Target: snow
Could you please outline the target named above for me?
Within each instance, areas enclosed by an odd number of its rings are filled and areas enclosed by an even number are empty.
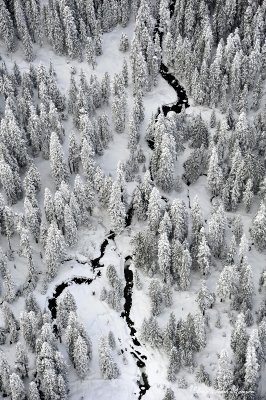
[[[81,382],[71,366],[69,376],[70,398],[74,400],[88,400],[98,398],[102,400],[117,399],[136,400],[139,390],[136,382],[140,374],[134,359],[130,354],[132,343],[125,320],[100,299],[101,288],[109,286],[104,271],[109,264],[114,264],[120,278],[124,279],[124,258],[131,253],[130,241],[134,233],[143,229],[143,224],[136,222],[134,217],[132,226],[116,237],[114,241],[110,240],[101,263],[105,264],[101,271],[101,276],[96,278],[91,284],[72,285],[68,288],[75,298],[79,319],[84,325],[93,343],[93,356],[88,377]],[[53,294],[55,287],[62,282],[75,276],[96,277],[89,263],[82,265],[76,261],[84,262],[99,256],[99,248],[109,230],[109,219],[107,213],[96,207],[90,219],[90,226],[79,229],[79,240],[77,248],[68,250],[66,257],[72,256],[73,260],[63,263],[56,278],[49,284],[46,294],[41,294],[42,278],[34,293],[42,310],[47,309],[47,301]],[[101,78],[107,70],[111,76],[121,71],[123,58],[118,49],[121,33],[125,32],[131,40],[134,27],[133,20],[124,30],[119,27],[104,35],[103,46],[103,55],[97,58],[97,65],[94,71],[84,62],[73,61],[56,55],[48,45],[36,49],[34,65],[43,64],[48,67],[51,59],[55,70],[57,82],[61,90],[66,94],[69,86],[71,66],[76,67],[78,75],[82,69],[88,79],[92,73]],[[192,400],[196,391],[202,400],[209,398],[214,400],[222,399],[222,395],[212,388],[196,383],[193,371],[184,368],[177,377],[185,376],[188,382],[188,389],[179,389],[177,384],[170,384],[166,378],[168,359],[162,350],[156,350],[142,344],[141,352],[147,356],[146,370],[151,387],[144,396],[145,400],[161,400],[167,387],[172,387],[177,399]],[[196,356],[196,360],[204,365],[213,379],[217,368],[217,355],[224,347],[232,357],[229,338],[232,327],[228,319],[229,302],[220,303],[218,298],[214,308],[208,312],[210,318],[207,336],[207,347]],[[177,319],[185,317],[189,312],[193,314],[199,311],[195,299],[201,283],[201,276],[197,273],[193,273],[191,288],[183,292],[174,291],[172,307],[164,310],[158,318],[159,324],[164,329],[172,310]],[[118,380],[106,381],[101,378],[98,360],[98,340],[101,335],[107,335],[110,329],[114,332],[118,348],[112,352],[121,372]],[[142,125],[140,142],[148,159],[152,153],[145,142],[144,133],[151,115],[161,105],[175,100],[175,93],[161,77],[157,86],[144,97],[145,119]],[[97,158],[97,162],[103,169],[105,173],[115,177],[118,160],[124,162],[129,158],[129,151],[127,147],[128,129],[122,134],[114,133],[114,138],[103,156]],[[188,188],[184,183],[180,193],[174,191],[166,196],[171,200],[177,197],[188,203],[188,192],[191,201],[198,196],[204,220],[208,220],[211,212],[210,195],[207,186],[206,177],[202,176]],[[138,291],[134,286],[131,316],[139,333],[142,321],[150,316],[150,302],[148,294],[148,287],[151,279],[140,272],[144,290]],[[15,284],[18,288],[25,280],[27,266],[26,261],[15,253],[14,260],[8,262]],[[265,254],[259,253],[252,245],[247,257],[252,267],[256,288],[265,263]],[[38,158],[34,160],[41,174],[42,186],[39,198],[43,198],[44,188],[48,187],[54,193],[55,188],[50,175],[49,162]],[[237,212],[241,215],[245,232],[248,237],[252,219],[260,201],[256,199],[249,215],[240,207]],[[29,69],[19,50],[11,56],[1,52],[9,69],[15,60],[22,71]],[[187,111],[188,116],[200,113],[205,121],[209,121],[211,110],[207,107],[192,106]],[[222,267],[221,263],[217,263],[211,275],[207,280],[207,284],[211,291],[215,291],[216,284]],[[24,298],[18,298],[11,307],[17,319],[24,308]],[[41,275],[44,270],[44,265],[39,254],[38,246],[34,244],[34,261]],[[188,156],[190,148],[177,158],[176,171],[179,176],[183,174],[182,163]],[[14,345],[2,346],[3,350],[7,352],[10,363],[14,364]],[[253,309],[257,309],[261,299],[266,294],[255,292]],[[132,106],[132,88],[130,84],[128,91],[128,111]],[[221,312],[221,329],[214,327],[218,312]],[[124,365],[118,350],[122,348],[129,364]],[[72,125],[70,120],[64,123],[67,138]],[[15,211],[22,212],[23,200],[14,205]],[[11,239],[13,249],[19,248],[18,237]],[[127,185],[130,196],[137,183],[134,182]],[[2,239],[2,248],[7,249],[7,239]],[[227,217],[233,217],[235,213],[227,213]],[[227,226],[227,236],[230,242],[229,228]],[[31,357],[31,371],[33,368],[33,357]],[[0,321],[1,327],[3,318],[0,313]],[[130,53],[125,53],[127,61]],[[265,383],[262,390],[266,392]],[[59,347],[64,352],[63,346]],[[66,149],[67,139],[64,145]]]

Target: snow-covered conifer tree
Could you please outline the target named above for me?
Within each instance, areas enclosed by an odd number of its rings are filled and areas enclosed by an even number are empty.
[[[126,214],[124,202],[122,196],[121,187],[119,183],[120,182],[115,181],[112,186],[112,189],[109,204],[109,213],[111,221],[111,225],[113,230],[118,233],[120,233],[123,229],[125,225],[125,218]]]
[[[155,232],[158,230],[161,216],[161,215],[160,195],[158,189],[154,187],[150,195],[148,208],[147,212],[148,222],[150,229]]]
[[[251,233],[256,246],[259,250],[262,250],[266,248],[266,211],[265,204],[262,202],[258,211],[253,221],[253,224],[251,229]]]
[[[170,274],[171,254],[171,249],[169,241],[166,232],[160,234],[160,237],[158,243],[158,262],[159,268],[163,278],[164,282],[169,282],[170,280]]]
[[[67,245],[71,247],[76,245],[77,244],[78,236],[77,238],[78,233],[76,223],[72,212],[70,207],[67,205],[65,205],[64,212],[64,232],[65,238]]]
[[[176,375],[180,368],[180,356],[179,352],[176,347],[173,347],[171,350],[169,359],[169,363],[167,373],[167,379],[172,382],[175,382],[176,380]]]
[[[63,150],[58,138],[57,134],[54,132],[51,133],[50,146],[50,157],[51,169],[54,180],[57,187],[61,184],[62,181],[66,181],[67,175],[67,170],[66,165],[64,159]]]
[[[74,358],[74,365],[78,375],[81,379],[84,379],[88,373],[88,366],[89,362],[88,351],[87,345],[84,339],[79,335],[76,340],[74,346],[74,350],[73,354]]]
[[[120,372],[117,365],[113,360],[107,341],[105,337],[101,337],[99,341],[99,361],[101,373],[103,378],[106,379],[115,379],[119,377]]]
[[[19,376],[15,373],[12,373],[10,377],[10,382],[11,396],[12,400],[24,400],[26,397],[25,388],[23,382]]]
[[[220,354],[218,369],[215,382],[218,390],[225,394],[226,399],[232,387],[233,381],[233,373],[231,369],[230,363],[227,352],[223,349]]]

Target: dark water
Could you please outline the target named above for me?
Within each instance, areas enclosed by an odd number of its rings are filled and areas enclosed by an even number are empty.
[[[132,305],[132,291],[134,283],[133,278],[133,271],[130,269],[132,257],[130,256],[126,256],[124,264],[124,273],[126,284],[124,290],[124,295],[125,301],[124,306],[124,310],[120,315],[125,319],[130,331],[130,333],[134,346],[138,347],[142,346],[136,336],[137,331],[135,329],[133,320],[130,317],[130,313]],[[137,382],[140,390],[138,399],[140,400],[145,394],[150,387],[148,380],[148,377],[145,371],[146,364],[143,360],[147,359],[146,355],[142,355],[140,351],[131,346],[132,350],[130,353],[136,359],[136,364],[140,370],[141,375],[141,379]]]
[[[48,300],[48,307],[51,313],[52,317],[52,319],[55,319],[57,315],[57,299],[62,293],[66,288],[74,284],[91,284],[91,283],[96,277],[101,276],[101,274],[99,270],[94,279],[93,278],[79,277],[75,277],[63,282],[57,286],[56,286],[55,290],[53,294],[53,297]]]
[[[109,240],[114,240],[115,236],[115,233],[112,231],[110,231],[108,236],[107,237],[103,242],[101,245],[100,250],[100,256],[92,260],[91,259],[91,264],[94,271],[96,268],[100,268],[103,267],[103,264],[100,263],[101,258],[104,256],[105,252],[105,250],[109,242]]]
[[[68,280],[63,282],[56,287],[54,291],[53,296],[48,301],[48,307],[54,320],[56,318],[57,308],[57,299],[67,287],[73,284],[91,284],[92,281],[101,275],[101,271],[98,271],[94,278],[78,277],[74,277]],[[90,261],[94,272],[96,268],[102,268],[104,265],[100,263],[102,257],[104,256],[106,248],[110,240],[114,240],[116,234],[111,230],[108,235],[103,242],[100,247],[100,256]],[[55,331],[57,331],[56,323],[55,325],[54,323]],[[74,260],[70,258],[66,260],[68,261]]]

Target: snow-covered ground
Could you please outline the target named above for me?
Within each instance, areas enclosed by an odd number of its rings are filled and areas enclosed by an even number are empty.
[[[108,243],[101,262],[105,267],[100,268],[101,276],[96,276],[96,272],[91,269],[90,260],[100,256],[100,247],[111,228],[108,213],[97,206],[93,209],[88,226],[81,228],[78,233],[78,246],[67,250],[66,258],[73,260],[62,263],[55,279],[50,282],[44,295],[42,288],[43,284],[44,263],[40,255],[40,246],[34,243],[33,261],[37,266],[40,278],[34,294],[42,310],[46,309],[57,285],[74,277],[96,278],[91,284],[70,285],[69,289],[76,301],[78,315],[92,341],[93,347],[93,356],[88,376],[81,382],[69,361],[69,398],[74,400],[111,399],[120,400],[124,399],[129,400],[137,399],[139,394],[137,382],[140,378],[140,370],[131,354],[132,340],[125,319],[100,299],[102,288],[109,285],[105,272],[107,265],[113,264],[124,284],[124,258],[132,253],[130,241],[135,233],[144,229],[144,223],[138,222],[134,216],[132,224]],[[123,58],[118,48],[122,32],[126,33],[131,41],[135,24],[132,19],[126,28],[117,27],[112,31],[103,35],[103,54],[97,58],[97,65],[94,71],[86,62],[80,62],[56,55],[47,43],[42,47],[34,46],[35,56],[34,65],[44,64],[48,69],[51,60],[56,74],[56,80],[61,91],[67,95],[71,73],[71,67],[75,67],[78,75],[82,69],[88,81],[92,73],[101,79],[106,71],[113,77],[115,73],[121,72]],[[188,383],[188,388],[180,389],[177,383],[169,383],[166,373],[169,360],[163,349],[155,349],[141,342],[141,353],[147,356],[146,369],[150,388],[143,397],[144,400],[159,400],[163,398],[166,387],[172,387],[177,399],[188,400],[195,399],[195,393],[203,400],[209,398],[214,400],[223,399],[222,395],[212,388],[196,382],[194,369],[183,368],[178,374],[178,378],[185,377]],[[230,345],[230,334],[233,326],[229,321],[229,301],[220,303],[218,298],[212,310],[208,310],[209,324],[207,332],[207,346],[196,355],[196,362],[203,364],[213,381],[217,370],[218,355],[223,348],[232,356]],[[173,305],[165,309],[158,317],[160,328],[165,329],[171,311],[178,319],[199,311],[195,298],[201,284],[201,278],[198,272],[193,271],[190,291],[173,291]],[[147,168],[152,152],[145,140],[145,131],[151,116],[162,105],[176,100],[175,91],[159,76],[159,82],[144,98],[145,118],[141,126],[141,134],[140,143],[145,154]],[[114,138],[102,156],[95,159],[106,174],[115,177],[118,161],[124,162],[129,158],[127,122],[125,133],[114,133]],[[112,353],[121,373],[117,380],[102,380],[100,372],[97,347],[100,335],[107,335],[111,329],[114,333],[118,347]],[[209,220],[211,209],[210,197],[206,177],[202,177],[188,187],[183,181],[180,192],[164,193],[171,201],[178,197],[188,205],[188,193],[191,201],[198,196],[204,220]],[[141,326],[144,318],[149,318],[151,308],[148,289],[151,278],[140,272],[143,287],[141,291],[133,288],[132,307],[130,317],[135,323],[139,339]],[[24,282],[27,269],[26,259],[18,255],[19,239],[17,235],[10,240],[14,251],[14,259],[7,261],[15,284],[17,288]],[[259,278],[265,266],[265,257],[252,246],[247,259],[252,267],[255,287],[254,310],[258,309],[262,295],[257,290]],[[41,207],[45,186],[55,193],[55,187],[51,177],[49,162],[38,157],[34,160],[41,174],[42,188],[39,197]],[[23,60],[20,48],[11,56],[0,46],[1,56],[10,70],[15,60],[22,72],[28,70],[29,64]],[[252,219],[259,205],[259,199],[255,198],[250,214],[240,207],[237,212],[242,218],[245,234],[248,238]],[[207,280],[207,284],[210,290],[215,292],[218,278],[223,266],[221,262],[217,262]],[[191,106],[186,113],[190,115],[201,113],[203,119],[209,123],[211,111],[208,107]],[[24,298],[20,297],[10,305],[17,320],[25,305]],[[187,149],[176,160],[176,175],[182,176],[183,170],[182,165],[191,150]],[[7,344],[0,347],[7,354],[9,363],[14,364],[15,344]],[[63,123],[66,134],[63,149],[67,149],[69,134],[73,128],[71,118]],[[133,104],[132,87],[131,80],[127,90],[128,114]],[[137,182],[127,183],[130,199]],[[23,199],[12,207],[18,212],[23,211]],[[8,249],[7,240],[2,235],[1,244],[4,251]],[[34,358],[32,353],[30,359],[30,379],[34,368]],[[214,326],[219,312],[221,316],[221,329]],[[59,349],[68,360],[67,353],[63,345],[58,343]],[[227,225],[226,232],[229,244],[231,236],[231,228]],[[110,106],[105,106],[99,110],[104,110],[111,118]],[[76,259],[88,260],[85,264],[78,263]],[[2,313],[0,313],[0,324],[4,325]],[[228,218],[234,217],[235,213],[227,213]],[[129,51],[124,55],[129,63]],[[122,311],[124,298],[121,301]],[[140,171],[142,178],[144,173]]]

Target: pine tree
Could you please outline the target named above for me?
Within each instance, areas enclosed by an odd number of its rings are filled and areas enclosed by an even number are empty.
[[[51,279],[56,276],[59,264],[64,253],[65,243],[63,236],[61,232],[57,227],[55,222],[52,222],[48,230],[45,251],[45,261],[47,269],[48,278]]]
[[[35,349],[36,336],[38,331],[37,326],[38,326],[38,322],[36,316],[36,314],[32,311],[28,312],[23,312],[21,315],[20,320],[20,324],[23,336],[25,341],[29,346],[32,350]]]
[[[123,61],[122,70],[122,75],[124,82],[125,87],[128,87],[129,80],[128,67],[126,59],[124,57]]]
[[[160,234],[165,233],[167,234],[168,240],[172,235],[172,224],[171,219],[167,211],[166,210],[160,222],[159,228],[158,231]]]
[[[87,345],[84,339],[80,336],[79,335],[75,342],[74,349],[74,362],[75,368],[78,374],[81,379],[84,379],[88,373],[88,366],[89,358],[87,354],[88,352]]]
[[[119,50],[122,52],[124,52],[128,51],[129,47],[129,41],[127,35],[124,33],[122,33],[120,40],[119,46]]]
[[[44,210],[46,218],[48,223],[50,223],[54,220],[55,216],[54,202],[53,201],[52,195],[49,189],[47,188],[45,188],[44,195]]]
[[[199,292],[198,292],[196,300],[199,306],[199,307],[203,314],[204,315],[206,310],[209,308],[211,308],[214,302],[215,298],[214,299],[214,294],[210,292],[210,291],[206,285],[206,281],[203,280]]]
[[[158,169],[156,174],[156,178],[158,186],[160,186],[163,190],[168,192],[172,190],[173,186],[174,172],[174,153],[173,148],[175,148],[175,144],[169,134],[164,134],[162,138],[161,145],[161,152],[158,164]]]
[[[174,199],[172,203],[170,211],[173,228],[174,237],[182,242],[184,241],[188,233],[188,215],[185,203],[182,201],[178,199]]]
[[[224,245],[225,235],[225,230],[226,218],[224,210],[222,205],[220,205],[217,210],[213,213],[209,221],[209,243],[215,257],[221,257],[222,250]]]
[[[99,341],[99,361],[101,373],[103,378],[106,379],[117,379],[120,373],[117,365],[113,360],[111,353],[108,347],[107,341],[105,337],[101,337]]]
[[[96,56],[95,45],[91,37],[88,37],[86,43],[85,51],[86,53],[86,60],[89,65],[92,65],[93,70],[95,69],[96,63]]]
[[[244,320],[244,316],[243,314],[239,314],[233,330],[231,336],[231,347],[233,350],[238,361],[242,361],[245,360],[247,343],[248,341],[248,335],[246,329],[246,325]]]
[[[165,282],[170,282],[170,272],[171,254],[171,250],[169,241],[167,235],[167,233],[161,233],[158,243],[158,263],[160,271],[162,275],[164,283]]]
[[[210,121],[210,126],[211,128],[215,128],[216,122],[216,117],[215,110],[213,109],[211,114]]]
[[[180,355],[176,347],[173,347],[171,350],[169,359],[169,363],[167,373],[167,379],[172,382],[175,382],[176,380],[176,375],[180,368]]]
[[[253,190],[252,192],[253,183],[251,179],[250,178],[247,182],[246,187],[243,194],[243,202],[245,206],[247,212],[249,212],[251,207],[252,202],[254,195]]]
[[[161,0],[160,3],[159,13],[160,19],[160,30],[165,36],[167,33],[169,28],[170,20],[170,12],[169,7],[168,0]]]
[[[225,394],[226,399],[232,387],[233,381],[233,375],[227,353],[225,350],[222,350],[220,355],[218,369],[216,377],[216,385],[218,390]]]
[[[259,366],[260,368],[258,361],[255,348],[253,345],[249,345],[247,348],[245,367],[245,384],[244,382],[245,389],[248,393],[248,398],[251,399],[255,399],[256,397],[257,390],[258,386],[259,372]]]
[[[159,315],[162,309],[162,289],[160,283],[157,279],[153,279],[150,284],[149,287],[149,295],[151,299],[151,303],[152,309],[151,311],[154,316]]]
[[[182,260],[179,271],[180,280],[179,282],[181,290],[188,290],[188,289],[190,285],[190,273],[192,262],[190,254],[188,249],[185,249],[183,253]]]
[[[125,95],[120,95],[122,96],[115,95],[113,99],[112,108],[112,114],[116,132],[121,133],[125,130],[126,116],[126,100]]]
[[[170,31],[169,30],[164,38],[163,46],[164,50],[166,65],[170,66],[168,67],[173,67],[174,57],[174,52],[175,48],[174,47],[174,43],[172,35]]]
[[[112,331],[110,331],[108,335],[108,342],[111,349],[114,350],[116,348],[116,344],[114,335]]]
[[[35,382],[30,382],[29,387],[29,392],[28,394],[29,400],[39,400],[41,399],[37,385]]]
[[[236,290],[238,282],[239,276],[237,272],[236,268],[233,264],[229,266],[225,266],[220,275],[219,279],[217,283],[217,293],[220,297],[222,302],[227,297],[231,298],[232,294],[234,294]]]
[[[161,212],[160,197],[158,189],[154,187],[150,195],[148,208],[147,212],[148,222],[150,229],[155,233],[158,229],[161,216]]]
[[[0,29],[1,35],[3,38],[8,52],[13,51],[14,51],[15,47],[15,32],[10,12],[6,5],[4,1],[1,1],[1,12],[2,16],[0,25]]]
[[[251,230],[251,234],[255,243],[256,247],[261,251],[266,248],[266,211],[264,203],[262,202],[258,211],[253,221],[252,227]]]
[[[64,227],[64,209],[66,204],[65,203],[64,199],[60,190],[58,190],[55,192],[54,201],[54,206],[56,221],[59,228],[59,229],[63,229]]]
[[[66,181],[67,179],[67,171],[66,166],[64,161],[63,150],[56,133],[52,132],[51,134],[50,145],[50,161],[52,174],[57,188],[59,187],[62,181]]]
[[[106,72],[103,77],[101,84],[102,99],[103,103],[108,103],[110,96],[111,92],[110,83],[110,77],[108,73]]]
[[[12,400],[22,400],[26,399],[25,387],[24,386],[23,382],[19,376],[15,373],[12,373],[10,377],[10,381],[11,395]]]
[[[197,258],[197,262],[200,270],[203,276],[208,275],[210,271],[210,257],[211,255],[209,247],[206,240],[204,228],[201,228],[200,233],[201,238],[200,239],[198,249]]]
[[[198,197],[196,196],[192,204],[191,210],[192,228],[192,239],[196,242],[197,242],[200,236],[200,231],[203,226],[203,218],[199,203]]]
[[[68,246],[72,247],[76,245],[78,240],[78,233],[76,223],[72,212],[70,207],[67,205],[65,205],[64,212],[64,229],[65,239]]]
[[[10,381],[11,370],[10,365],[9,365],[4,353],[2,352],[0,355],[0,361],[1,381],[1,390],[3,394],[3,395],[7,396],[11,394]]]
[[[7,269],[4,275],[3,280],[3,287],[5,296],[5,300],[10,303],[14,301],[16,297],[16,291],[15,287],[14,282],[9,269]]]
[[[129,136],[128,147],[133,151],[134,151],[139,141],[139,130],[134,118],[131,118],[129,122]]]
[[[23,378],[28,376],[28,365],[29,361],[28,360],[28,356],[24,347],[19,341],[16,346],[16,355],[15,370],[19,377]]]
[[[209,163],[208,174],[207,178],[209,187],[213,195],[216,196],[220,194],[223,183],[223,176],[221,167],[219,166],[218,157],[218,155],[215,146],[213,146],[213,147]]]
[[[1,183],[7,199],[8,204],[12,205],[12,204],[16,203],[17,199],[16,186],[14,180],[14,176],[11,168],[8,164],[1,160],[0,165],[0,177]]]
[[[32,234],[37,244],[39,238],[40,232],[40,222],[41,224],[40,210],[38,206],[34,207],[30,201],[26,196],[24,202],[25,217],[26,223],[28,228]]]
[[[176,399],[173,391],[171,388],[167,388],[165,395],[163,398],[163,400],[174,400]]]
[[[109,204],[109,214],[110,216],[112,229],[117,233],[120,233],[123,229],[125,225],[125,217],[126,215],[124,202],[122,196],[121,187],[118,181],[115,181],[112,186],[112,189]]]
[[[78,34],[77,29],[72,11],[69,6],[65,6],[63,9],[63,21],[65,33],[65,40],[67,51],[68,54],[70,58],[76,58],[79,54],[79,50]]]
[[[70,136],[69,140],[68,157],[68,164],[70,172],[71,173],[78,173],[79,171],[80,151],[79,147],[76,141],[76,139],[74,134],[73,132]]]
[[[14,233],[14,227],[15,229],[14,222],[14,213],[11,207],[5,206],[3,212],[3,221],[2,225],[3,235],[4,233],[7,237],[9,245],[9,249],[11,250],[11,238]]]

